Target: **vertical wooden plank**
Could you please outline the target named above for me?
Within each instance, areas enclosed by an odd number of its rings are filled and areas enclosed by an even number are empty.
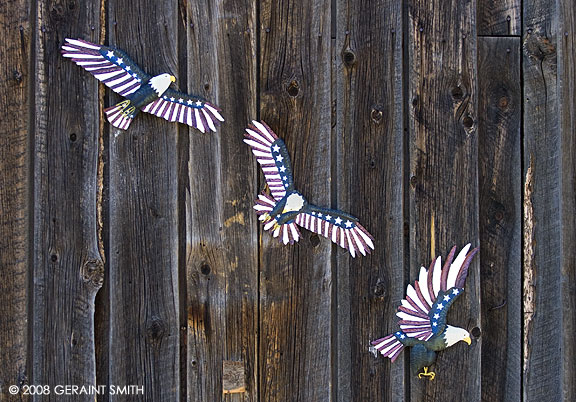
[[[477,125],[476,51],[475,1],[448,1],[410,0],[409,5],[408,28],[409,68],[409,86],[408,90],[410,145],[410,260],[411,278],[415,278],[420,266],[429,264],[432,258],[438,255],[445,256],[453,245],[460,247],[469,242],[478,246]],[[462,342],[439,354],[434,369],[437,375],[435,381],[421,380],[410,374],[411,401],[440,400],[448,390],[459,398],[469,401],[480,401],[481,341],[475,340],[470,348]],[[480,325],[480,297],[479,258],[472,262],[466,284],[466,293],[452,307],[448,317],[449,324],[472,330]]]
[[[558,9],[555,3],[540,0],[524,2],[523,73],[524,93],[524,245],[524,310],[523,392],[525,401],[561,400],[563,375],[562,331],[558,329],[562,322],[563,303],[561,288],[562,252],[562,221],[561,210],[562,156],[558,112],[557,69]]]
[[[94,341],[94,299],[103,279],[103,262],[99,253],[97,233],[97,199],[98,189],[97,172],[100,125],[97,81],[76,65],[60,56],[60,47],[64,37],[79,37],[99,43],[100,3],[94,2],[79,7],[74,3],[56,3],[42,1],[38,3],[37,13],[35,109],[34,168],[34,263],[33,307],[29,319],[33,321],[33,370],[30,383],[54,386],[63,384],[92,385],[96,384]],[[76,400],[94,400],[91,395],[78,396]]]
[[[265,0],[260,3],[260,81],[261,117],[285,141],[291,155],[296,186],[310,202],[321,205],[330,205],[331,183],[331,60],[330,56],[331,32],[331,2],[327,0],[303,1],[277,1]],[[260,343],[259,348],[260,400],[277,400],[324,401],[330,399],[331,385],[331,303],[332,283],[330,242],[302,229],[303,238],[294,246],[284,246],[267,233],[261,233],[262,250],[260,264]]]
[[[478,115],[480,218],[480,241],[482,256],[481,266],[482,328],[482,401],[516,401],[521,393],[521,372],[522,330],[521,326],[522,290],[521,255],[522,205],[521,146],[520,133],[521,113],[520,38],[495,38],[483,37],[478,39],[478,78],[479,98]]]
[[[0,400],[19,400],[20,396],[10,396],[7,389],[11,385],[21,385],[26,382],[30,373],[27,366],[28,348],[27,342],[28,336],[27,314],[29,293],[28,289],[29,245],[29,217],[31,213],[29,200],[31,188],[29,167],[31,151],[29,133],[31,129],[29,89],[33,81],[31,66],[31,36],[30,3],[21,0],[10,3],[0,2],[0,58],[3,62],[0,71],[0,110],[5,111],[0,123],[0,195],[2,217],[0,224],[0,303],[3,307],[0,312],[0,359],[3,363],[0,368]]]
[[[178,226],[178,170],[177,161],[178,125],[142,112],[135,119],[128,131],[123,132],[110,127],[109,156],[109,209],[110,346],[109,355],[109,380],[111,384],[144,386],[144,395],[138,396],[141,401],[176,401],[180,397],[179,356]],[[180,23],[176,1],[160,2],[149,0],[139,2],[138,7],[127,7],[124,1],[109,0],[108,5],[109,44],[125,50],[135,62],[152,75],[169,72],[180,78],[177,63],[178,27]],[[107,100],[107,106],[119,102],[119,97],[113,93]]]
[[[572,1],[564,0],[559,2],[559,8],[561,40],[559,44],[559,61],[558,65],[559,87],[559,111],[562,140],[561,146],[562,152],[562,207],[561,211],[562,217],[562,296],[563,315],[562,324],[562,370],[563,380],[562,399],[568,401],[576,399],[576,384],[573,380],[573,374],[576,370],[576,346],[574,342],[574,334],[576,330],[576,268],[576,216],[576,159],[576,83],[576,54],[575,50],[576,28],[576,10]]]
[[[340,0],[336,3],[337,11],[335,71],[337,75],[336,104],[337,137],[336,141],[337,187],[337,206],[357,216],[375,237],[376,249],[371,256],[353,259],[337,248],[337,286],[335,303],[338,309],[337,318],[336,351],[337,379],[336,400],[341,401],[405,401],[404,359],[400,358],[392,366],[388,359],[372,356],[368,351],[369,341],[397,330],[395,315],[398,301],[402,299],[405,285],[403,186],[404,149],[402,74],[402,1],[382,0],[371,2],[358,2]]]
[[[208,98],[221,107],[225,120],[216,133],[203,135],[197,131],[181,133],[190,140],[182,155],[184,191],[186,255],[185,266],[187,286],[186,319],[187,335],[187,372],[188,384],[187,401],[258,401],[257,365],[258,309],[258,265],[257,220],[252,208],[256,190],[256,170],[251,158],[250,148],[243,143],[243,129],[256,114],[256,3],[248,0],[218,0],[208,5],[201,3],[189,3],[187,30],[188,89]]]
[[[483,36],[519,36],[521,33],[521,18],[522,4],[521,0],[477,0],[477,34]]]

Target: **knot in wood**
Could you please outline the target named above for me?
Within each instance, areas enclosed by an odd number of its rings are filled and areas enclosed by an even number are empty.
[[[201,265],[200,270],[203,275],[209,275],[211,271],[211,268],[209,264],[205,263]]]
[[[356,57],[354,52],[349,48],[345,50],[344,50],[342,54],[343,61],[346,66],[351,67],[355,64],[356,60]]]
[[[374,123],[379,124],[381,123],[383,116],[383,112],[377,107],[373,107],[371,111],[371,118]]]
[[[463,118],[463,126],[467,129],[471,129],[474,125],[474,121],[472,117],[468,115]]]
[[[550,56],[554,56],[556,53],[556,48],[550,41],[547,37],[542,36],[536,33],[532,35],[530,30],[528,30],[529,36],[524,40],[523,47],[526,54],[529,58],[540,61],[544,61],[544,59]]]
[[[96,289],[98,289],[102,286],[104,278],[104,265],[102,260],[98,259],[90,259],[83,264],[81,270],[81,276],[84,282],[88,283]]]
[[[374,288],[374,295],[378,297],[384,297],[386,294],[386,286],[385,281],[379,278]]]
[[[462,98],[464,94],[462,89],[460,86],[456,86],[452,88],[451,93],[452,97],[457,100],[463,99]]]
[[[159,343],[164,338],[167,332],[166,325],[164,320],[158,317],[152,317],[149,322],[146,328],[146,337],[153,343]]]
[[[479,327],[474,327],[470,332],[473,337],[478,338],[481,336],[481,331]]]
[[[298,82],[296,80],[292,80],[294,81],[291,81],[287,88],[287,90],[288,94],[292,97],[296,97],[299,93],[299,89],[300,90]]]
[[[13,73],[13,77],[16,82],[21,83],[22,81],[22,75],[18,70],[14,70]]]
[[[310,238],[310,242],[312,246],[312,247],[316,248],[320,243],[320,239],[318,235],[316,234],[312,234]]]

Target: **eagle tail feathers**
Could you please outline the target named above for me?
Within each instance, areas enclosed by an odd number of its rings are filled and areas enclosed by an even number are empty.
[[[400,354],[403,349],[406,346],[402,344],[394,334],[390,334],[382,338],[372,341],[370,349],[375,355],[379,353],[386,357],[390,358],[393,363]]]
[[[131,103],[131,100],[126,99],[111,107],[104,109],[105,114],[107,119],[113,126],[123,130],[127,130],[134,118],[138,111]]]
[[[264,224],[264,230],[269,231],[274,237],[279,239],[279,241],[285,244],[297,242],[301,236],[299,231],[294,221],[280,225],[277,223],[276,218],[272,217],[270,214],[276,205],[278,203],[267,194],[263,192],[258,195],[254,208],[259,216],[259,220]]]

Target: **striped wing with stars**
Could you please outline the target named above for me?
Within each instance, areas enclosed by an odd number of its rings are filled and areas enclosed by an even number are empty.
[[[476,248],[469,252],[470,244],[467,244],[459,253],[453,262],[456,247],[452,248],[443,267],[442,268],[440,256],[433,261],[428,269],[421,267],[418,280],[412,285],[408,285],[406,298],[401,301],[397,314],[400,319],[399,325],[403,332],[407,336],[426,341],[435,335],[443,332],[445,328],[447,311],[454,301],[464,291],[464,283],[468,273],[469,264],[479,248]]]
[[[103,46],[91,43],[83,40],[66,38],[66,42],[62,47],[62,55],[69,58],[92,74],[99,80],[116,92],[123,96],[127,96],[133,93],[139,89],[142,83],[149,80],[150,76],[143,71],[133,62],[128,57],[124,52],[111,47]]]
[[[272,196],[277,201],[279,201],[285,196],[287,191],[293,190],[293,182],[290,159],[287,149],[284,143],[265,123],[261,122],[253,121],[253,125],[249,126],[246,131],[244,142],[250,146],[261,167]]]
[[[162,96],[142,109],[144,111],[163,118],[172,122],[177,121],[198,129],[203,133],[208,130],[216,131],[216,125],[225,120],[220,114],[220,109],[214,105],[207,102],[199,97],[182,93],[168,88]]]
[[[364,255],[374,249],[373,238],[367,230],[360,224],[356,218],[340,211],[318,207],[313,205],[308,205],[305,211],[296,216],[295,222],[299,225],[313,232],[323,236],[331,240],[343,248],[347,249],[354,258],[358,252]]]

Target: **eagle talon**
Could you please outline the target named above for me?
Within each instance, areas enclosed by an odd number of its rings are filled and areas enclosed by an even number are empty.
[[[424,377],[430,377],[430,381],[434,380],[435,376],[435,372],[428,372],[428,367],[424,367],[424,372],[418,374],[418,378],[421,379]]]

